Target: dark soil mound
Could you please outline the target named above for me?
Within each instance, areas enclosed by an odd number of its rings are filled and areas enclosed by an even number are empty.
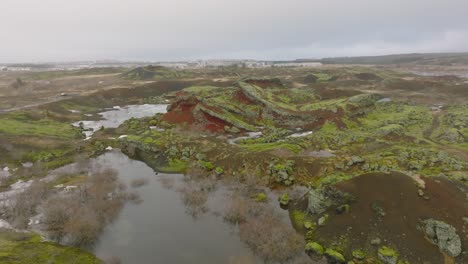
[[[355,77],[360,80],[371,81],[380,81],[383,79],[375,74],[371,73],[357,73],[359,74],[355,74]]]
[[[358,199],[351,205],[350,213],[337,215],[332,210],[328,213],[332,216],[326,226],[317,229],[317,234],[328,241],[337,241],[340,235],[347,234],[350,239],[349,243],[354,249],[359,248],[372,250],[376,251],[377,247],[370,245],[370,240],[377,237],[382,239],[382,244],[398,249],[403,259],[407,259],[412,263],[444,263],[444,257],[437,247],[426,239],[424,233],[417,229],[423,219],[436,219],[454,226],[462,240],[462,246],[465,251],[468,241],[466,231],[463,227],[463,217],[468,216],[468,204],[464,193],[455,184],[444,179],[425,178],[426,186],[423,197],[418,194],[418,186],[410,177],[400,173],[385,174],[379,173],[373,173],[360,176],[353,179],[336,185],[339,190],[350,193]],[[468,259],[463,254],[457,259],[458,263],[467,263]],[[379,216],[380,209],[384,216]]]
[[[248,78],[241,81],[253,85],[263,88],[284,88],[284,86],[282,82],[279,78]]]
[[[321,100],[327,100],[341,98],[349,97],[360,94],[362,93],[358,91],[350,89],[345,90],[341,89],[325,88],[318,88],[314,89],[314,91],[319,97],[320,95]]]
[[[318,79],[318,77],[312,74],[307,75],[304,79],[304,83],[307,84],[316,83]]]

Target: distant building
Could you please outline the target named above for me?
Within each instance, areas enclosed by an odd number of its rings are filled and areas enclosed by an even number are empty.
[[[0,70],[3,71],[8,71],[8,68],[3,66],[0,66]]]
[[[279,63],[274,63],[274,66],[277,67],[317,67],[322,66],[322,63],[318,62],[283,62]]]

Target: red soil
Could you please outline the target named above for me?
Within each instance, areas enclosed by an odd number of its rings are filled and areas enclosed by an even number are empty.
[[[163,116],[163,120],[169,123],[174,124],[184,124],[188,125],[192,129],[200,129],[204,131],[215,132],[223,132],[225,126],[229,126],[230,124],[223,120],[206,113],[196,107],[202,103],[195,97],[188,97],[190,98],[180,100],[173,103],[170,107],[170,111]],[[202,106],[213,111],[220,111],[215,107],[207,106],[206,104]]]
[[[241,103],[246,104],[250,104],[248,105],[255,104],[255,102],[245,95],[243,91],[239,89],[239,90],[236,91],[234,95],[234,99]]]
[[[184,100],[180,100],[170,105],[170,111],[163,116],[163,120],[169,123],[174,124],[179,124],[183,123],[191,125],[195,122],[195,118],[193,114],[193,111],[199,102],[195,97],[191,97]]]
[[[343,109],[339,108],[337,112],[338,113],[331,112],[333,111],[323,110],[316,110],[308,113],[306,114],[313,115],[316,119],[316,121],[310,123],[304,126],[303,128],[309,130],[320,128],[322,126],[328,121],[329,122],[333,122],[339,129],[343,129],[347,127],[345,123],[341,119],[344,115],[345,114]]]
[[[224,128],[225,126],[229,126],[230,124],[223,120],[213,116],[206,113],[203,113],[203,115],[206,121],[206,124],[204,125],[204,129],[215,133],[224,132]]]

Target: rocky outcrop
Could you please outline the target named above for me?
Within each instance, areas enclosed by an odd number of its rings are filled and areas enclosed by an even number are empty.
[[[329,200],[325,196],[322,192],[317,190],[312,189],[309,191],[308,198],[308,211],[312,214],[320,214],[324,212],[331,204]]]
[[[429,239],[440,248],[440,250],[448,254],[453,257],[459,256],[462,250],[461,246],[461,242],[460,238],[456,232],[456,229],[452,226],[442,221],[432,219],[428,219],[423,221],[423,230]]]

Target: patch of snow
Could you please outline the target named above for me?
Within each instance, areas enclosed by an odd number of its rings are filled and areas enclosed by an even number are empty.
[[[107,146],[105,150],[110,151],[114,149],[110,146],[108,146],[108,148]]]
[[[11,229],[12,229],[12,226],[6,221],[2,219],[0,219],[0,228]]]
[[[313,132],[311,131],[306,131],[308,132],[299,133],[295,133],[288,136],[288,138],[295,138],[307,136],[313,134]]]
[[[152,130],[159,131],[157,132],[161,132],[165,131],[165,129],[157,127],[158,126],[150,126],[149,128]]]
[[[383,103],[390,102],[393,100],[390,98],[384,98],[379,100],[378,99],[377,103]]]
[[[129,136],[127,135],[122,135],[117,138],[120,139],[126,138]]]
[[[31,168],[34,164],[31,162],[24,162],[26,163],[22,163],[22,166],[25,168]]]
[[[245,139],[258,138],[261,136],[262,136],[262,132],[249,132],[248,131],[247,136],[238,137],[233,139],[228,139],[228,143],[231,144],[236,144],[237,141]]]
[[[70,109],[72,110],[68,110],[72,113],[79,113],[82,111],[76,110]]]
[[[74,190],[78,188],[79,187],[74,185],[70,185],[65,187],[65,191],[70,191]]]

